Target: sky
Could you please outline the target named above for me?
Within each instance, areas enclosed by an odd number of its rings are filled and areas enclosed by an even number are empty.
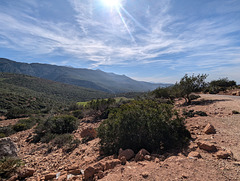
[[[100,69],[104,71],[128,76],[136,80],[163,83],[174,83],[186,74],[208,74],[208,80],[223,78],[227,77],[240,83],[240,0],[234,0],[118,0],[4,0],[0,0],[0,57],[27,63],[45,63],[78,68]]]

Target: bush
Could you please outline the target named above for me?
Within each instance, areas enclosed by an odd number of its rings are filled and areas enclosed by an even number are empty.
[[[60,115],[62,116],[57,116],[49,119],[45,122],[44,127],[45,130],[50,130],[48,131],[54,134],[60,134],[71,133],[78,128],[77,119],[75,117],[67,115]]]
[[[131,103],[123,105],[119,108],[109,115],[109,119],[103,121],[98,130],[98,135],[100,139],[101,150],[105,152],[105,154],[110,154],[117,153],[120,148],[126,149],[128,148],[133,149],[136,153],[142,148],[144,148],[151,152],[158,152],[169,149],[174,148],[177,146],[182,146],[190,137],[190,133],[186,129],[184,123],[184,119],[179,117],[176,111],[174,111],[172,105],[164,104],[159,104],[158,102],[150,100],[141,100],[137,101],[132,101]]]
[[[36,134],[33,139],[33,142],[39,142],[39,141],[47,143],[54,139],[55,138],[59,135],[64,134],[71,133],[78,128],[77,120],[75,117],[67,115],[62,115],[58,116],[52,117],[40,123],[39,124],[36,128],[35,131]]]
[[[16,172],[17,168],[21,166],[22,165],[23,165],[22,161],[18,158],[14,157],[5,157],[1,159],[0,160],[0,178],[8,178],[13,175],[12,174]]]
[[[12,119],[24,117],[28,116],[29,115],[25,113],[28,111],[23,109],[16,107],[9,109],[7,113],[6,112],[6,116],[8,119]]]
[[[15,125],[13,125],[12,129],[13,127],[13,130],[17,132],[25,130],[30,129],[37,123],[37,119],[33,118],[28,118],[30,119],[23,119],[19,120]]]
[[[84,116],[83,112],[80,110],[76,110],[72,112],[73,116],[79,119],[82,119]]]
[[[0,134],[1,136],[0,137],[7,137],[15,133],[15,131],[13,130],[11,125],[8,126],[0,127]]]
[[[205,112],[201,111],[197,111],[193,112],[195,111],[193,110],[186,111],[184,108],[183,113],[183,115],[186,117],[194,117],[196,115],[203,116],[207,116],[207,114]]]

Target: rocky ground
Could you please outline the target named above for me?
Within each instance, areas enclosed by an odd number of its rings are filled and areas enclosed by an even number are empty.
[[[27,176],[24,180],[71,180],[91,180],[92,178],[96,180],[116,181],[125,180],[192,180],[216,180],[220,181],[233,180],[240,181],[240,114],[232,114],[233,109],[240,112],[240,97],[236,96],[221,95],[201,95],[201,97],[188,106],[182,106],[183,100],[178,101],[175,108],[181,111],[186,110],[202,111],[206,112],[208,116],[196,116],[186,119],[186,124],[191,133],[193,139],[190,143],[188,147],[181,152],[175,154],[171,153],[163,155],[150,154],[143,150],[135,156],[130,150],[123,150],[118,157],[116,156],[102,157],[99,153],[99,139],[97,138],[85,144],[81,144],[71,153],[67,154],[56,148],[49,152],[49,147],[45,144],[40,144],[27,143],[26,140],[33,131],[33,130],[22,131],[10,137],[18,147],[18,155],[26,162],[25,167],[22,171],[23,177]],[[74,134],[76,138],[82,139],[81,132],[87,128],[95,128],[99,126],[100,122],[95,122],[93,118],[85,118],[81,123],[78,130]]]

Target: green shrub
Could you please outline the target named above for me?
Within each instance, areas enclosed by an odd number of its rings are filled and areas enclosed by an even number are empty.
[[[72,142],[73,138],[74,137],[70,134],[64,134],[56,136],[53,140],[53,145],[55,145],[59,148],[63,147],[63,146]]]
[[[6,117],[9,119],[19,118],[28,116],[27,111],[27,110],[19,108],[20,107],[14,107],[10,109],[9,109],[7,113],[6,112]]]
[[[73,116],[79,119],[82,119],[84,116],[83,112],[80,110],[76,110],[72,112]]]
[[[75,117],[67,115],[62,115],[58,116],[52,117],[45,121],[38,123],[40,124],[36,127],[35,132],[36,134],[33,139],[33,142],[39,142],[39,141],[47,143],[54,139],[55,138],[59,135],[69,133],[71,133],[78,128],[77,120]]]
[[[23,165],[22,161],[18,158],[14,157],[5,157],[1,159],[0,160],[0,178],[8,178],[13,175],[12,174],[16,172],[17,168],[21,166],[22,165]]]
[[[15,133],[15,131],[13,130],[11,125],[8,126],[0,127],[0,131],[1,137],[6,137],[11,135]]]
[[[106,154],[110,154],[117,153],[120,148],[126,149],[128,148],[132,149],[136,152],[143,148],[147,149],[151,152],[157,152],[174,148],[177,146],[182,146],[190,137],[190,133],[186,129],[184,123],[184,119],[179,117],[176,111],[174,110],[172,105],[164,104],[159,104],[158,102],[150,100],[141,100],[139,101],[132,101],[131,103],[123,105],[119,108],[109,115],[109,119],[103,121],[98,130],[98,135],[101,140],[100,142],[101,148]]]
[[[194,117],[196,115],[203,116],[207,116],[207,114],[205,112],[201,111],[197,111],[193,112],[195,111],[193,110],[186,111],[184,108],[183,113],[183,115],[186,117]]]
[[[31,118],[27,119],[22,119],[18,121],[14,126],[13,124],[13,130],[17,132],[25,130],[30,129],[36,124],[38,120],[35,118]]]
[[[18,123],[14,125],[13,126],[13,130],[17,132],[22,131],[27,129],[27,128],[26,124]]]

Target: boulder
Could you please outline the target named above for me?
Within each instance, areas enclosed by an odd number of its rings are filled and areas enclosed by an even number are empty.
[[[133,155],[135,155],[133,150],[129,149],[124,150],[120,149],[119,152],[118,159],[119,159],[123,156],[125,156],[126,160],[129,160],[135,156]]]
[[[96,169],[95,171],[94,167],[90,166],[89,167],[85,169],[84,174],[85,181],[86,180],[93,178],[95,173],[96,173]]]
[[[97,137],[97,133],[95,129],[90,127],[91,128],[87,128],[81,131],[80,136],[83,138],[89,138],[93,139]]]
[[[196,151],[193,151],[188,154],[188,158],[201,158],[201,157],[200,153]]]
[[[31,168],[24,168],[20,170],[19,169],[18,175],[20,178],[24,178],[33,176],[33,175],[35,171],[35,169]]]
[[[212,144],[207,142],[199,141],[197,144],[199,148],[209,152],[216,152],[217,150],[216,146]]]
[[[214,126],[209,123],[208,123],[203,130],[205,134],[215,134],[216,132],[215,128],[214,127]]]
[[[0,141],[0,158],[4,157],[8,157],[17,156],[17,148],[16,146],[12,141],[10,137],[4,137],[6,138],[1,138]]]
[[[217,158],[222,159],[227,159],[231,157],[232,155],[233,154],[229,151],[218,151],[216,154]]]
[[[135,159],[136,163],[138,161],[143,161],[144,160],[144,156],[146,155],[150,155],[150,154],[147,150],[143,149],[142,149],[136,154]]]

